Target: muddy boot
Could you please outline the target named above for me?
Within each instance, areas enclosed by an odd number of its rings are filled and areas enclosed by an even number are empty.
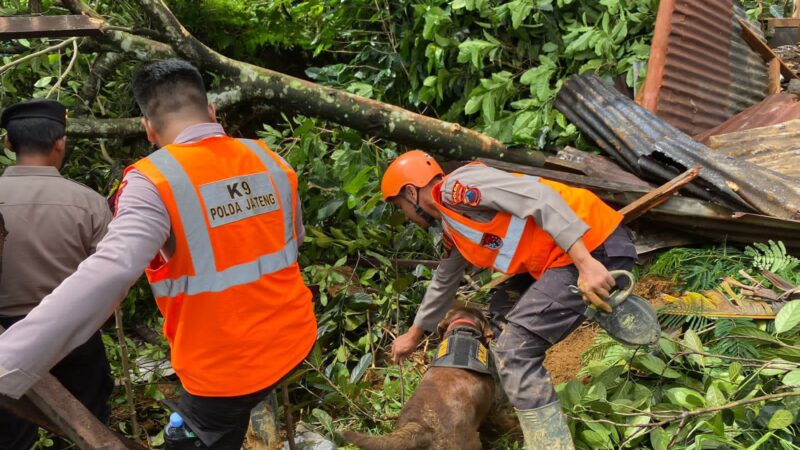
[[[557,401],[536,409],[522,410],[517,409],[516,413],[522,429],[527,450],[571,450],[575,449],[565,416],[562,412],[560,402]]]

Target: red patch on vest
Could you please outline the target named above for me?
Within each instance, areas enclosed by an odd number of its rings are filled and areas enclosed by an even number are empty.
[[[452,202],[454,204],[458,204],[464,202],[466,191],[467,193],[467,188],[457,181],[455,181],[452,188],[451,192]]]
[[[481,246],[494,250],[501,248],[503,244],[503,240],[498,236],[492,234],[484,233],[481,242]]]

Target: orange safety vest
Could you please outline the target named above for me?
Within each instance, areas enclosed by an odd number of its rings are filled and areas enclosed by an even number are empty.
[[[434,186],[433,194],[434,202],[441,213],[445,237],[455,245],[467,261],[476,266],[510,274],[529,272],[536,280],[549,268],[566,266],[572,264],[572,260],[555,242],[549,234],[538,226],[533,218],[521,218],[499,210],[492,220],[485,223],[472,220],[445,206],[441,200],[441,189],[446,177]],[[600,246],[621,223],[623,216],[606,204],[590,191],[572,187],[553,181],[521,174],[513,174],[549,186],[561,195],[572,210],[590,227],[581,239],[590,252]]]
[[[126,169],[139,171],[155,185],[170,217],[176,250],[165,261],[158,256],[145,272],[164,319],[164,333],[170,345],[172,365],[186,390],[193,395],[223,397],[246,395],[273,385],[300,363],[308,354],[316,339],[316,324],[309,289],[305,286],[297,260],[298,249],[295,222],[297,175],[284,161],[259,141],[243,140],[223,136],[207,138],[195,143],[168,145]]]

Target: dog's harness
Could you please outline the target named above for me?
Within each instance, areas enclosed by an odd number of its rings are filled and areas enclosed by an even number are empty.
[[[490,353],[479,331],[467,326],[458,326],[458,321],[453,321],[451,334],[439,344],[430,367],[446,367],[470,370],[484,374],[491,374],[489,363]],[[468,321],[463,320],[463,322],[472,323]]]

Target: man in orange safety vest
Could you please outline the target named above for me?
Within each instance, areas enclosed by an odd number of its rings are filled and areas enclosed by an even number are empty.
[[[607,311],[611,308],[603,301],[616,284],[608,270],[632,268],[636,255],[635,249],[618,213],[591,192],[541,178],[509,173],[477,163],[468,164],[446,175],[434,159],[422,151],[409,151],[390,164],[382,179],[383,198],[401,209],[409,220],[427,229],[435,220],[441,222],[447,255],[439,264],[409,331],[395,339],[392,349],[393,358],[398,361],[416,349],[425,331],[432,332],[451,306],[464,271],[469,264],[509,274],[518,274],[509,283],[523,287],[525,293],[513,304],[502,291],[491,299],[490,312],[499,336],[492,346],[495,364],[503,389],[516,410],[529,449],[561,450],[574,448],[567,424],[543,361],[547,349],[564,338],[584,321],[585,301]],[[569,286],[577,284],[584,295],[571,293]]]

